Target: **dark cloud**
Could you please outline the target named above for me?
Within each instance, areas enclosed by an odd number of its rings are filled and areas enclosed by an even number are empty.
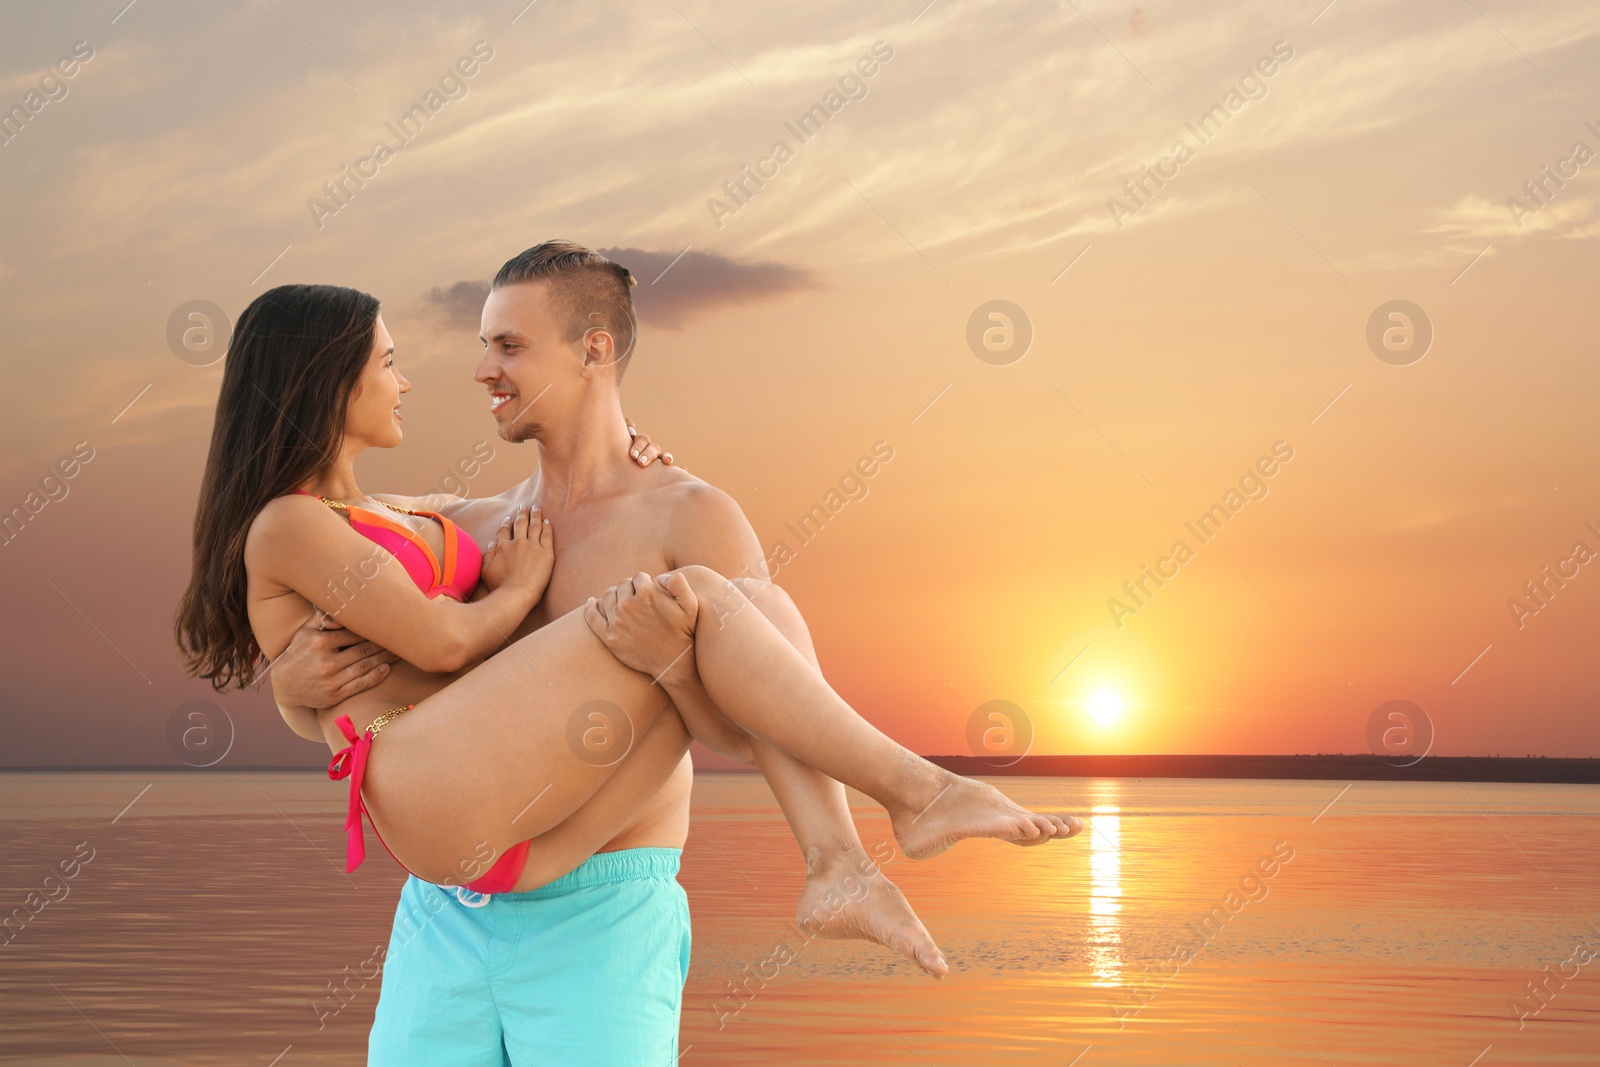
[[[679,330],[693,314],[721,306],[746,304],[815,286],[810,272],[776,262],[742,262],[711,253],[690,250],[678,258],[676,253],[648,251],[634,248],[599,248],[600,253],[629,269],[637,281],[634,291],[635,308],[642,324]],[[477,328],[489,287],[488,281],[460,281],[447,288],[435,287],[427,295],[428,304],[442,313],[451,325]]]
[[[480,322],[483,305],[489,291],[489,281],[460,281],[446,289],[435,287],[427,295],[429,304],[442,313],[448,323],[453,326],[470,327],[476,332]]]
[[[691,315],[719,306],[746,304],[815,286],[809,272],[777,262],[742,262],[711,253],[690,250],[678,258],[676,252],[654,252],[631,248],[600,248],[602,254],[629,269],[637,281],[634,291],[635,308],[642,323],[679,330]]]

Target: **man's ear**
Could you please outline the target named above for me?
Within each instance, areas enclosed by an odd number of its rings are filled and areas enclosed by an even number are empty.
[[[583,335],[583,372],[587,377],[600,369],[615,364],[618,359],[614,334],[606,326],[597,324],[586,329]],[[595,313],[590,318],[597,319],[599,313]]]

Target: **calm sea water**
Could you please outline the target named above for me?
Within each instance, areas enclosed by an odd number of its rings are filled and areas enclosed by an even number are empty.
[[[1091,832],[1069,842],[1027,850],[974,841],[922,864],[896,857],[886,866],[941,944],[955,972],[939,984],[873,946],[807,940],[788,923],[804,870],[767,786],[757,776],[700,776],[681,878],[691,900],[695,938],[682,1027],[683,1065],[738,1064],[1355,1065],[1596,1063],[1600,1058],[1600,956],[1600,907],[1600,790],[1584,786],[1006,778],[992,781],[1027,805],[1091,815]],[[67,1065],[361,1064],[377,993],[376,982],[318,1030],[328,984],[384,946],[403,873],[379,847],[354,876],[343,874],[342,787],[318,773],[16,774],[0,776],[0,906],[27,910],[29,892],[56,896],[0,944],[0,1063]],[[867,844],[889,838],[882,813],[857,796],[856,814]],[[754,971],[769,976],[741,1001],[727,991]]]

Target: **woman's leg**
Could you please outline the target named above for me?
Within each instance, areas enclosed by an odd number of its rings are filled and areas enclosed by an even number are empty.
[[[902,851],[912,859],[938,854],[962,838],[982,835],[1030,845],[1076,832],[1075,820],[1029,812],[986,784],[940,769],[888,738],[850,708],[732,581],[705,567],[689,566],[663,576],[672,594],[643,574],[618,586],[622,597],[609,592],[602,605],[627,603],[619,612],[670,618],[672,601],[691,616],[689,628],[698,675],[714,704],[739,727],[834,779],[862,791],[886,807]]]
[[[373,743],[363,790],[371,816],[386,844],[409,870],[426,880],[442,884],[463,883],[480,874],[493,859],[516,843],[538,837],[578,812],[628,759],[624,754],[641,742],[664,717],[675,717],[665,693],[644,676],[621,665],[590,632],[580,612],[574,610],[515,643],[388,723]]]
[[[526,637],[390,723],[375,744],[367,775],[367,799],[385,839],[408,866],[426,880],[444,882],[519,841],[537,836],[567,818],[607,780],[617,764],[595,760],[588,741],[598,732],[627,731],[641,738],[671,705],[650,677],[624,667],[593,634],[580,608]],[[731,582],[705,567],[678,570],[691,593],[692,630],[697,668],[714,703],[742,728],[834,778],[870,795],[887,808],[902,851],[911,859],[936,854],[964,837],[984,836],[1031,844],[1073,832],[1057,817],[1031,813],[986,785],[945,772],[898,745],[858,716]]]
[[[783,810],[804,856],[807,876],[796,904],[796,921],[806,932],[828,939],[860,939],[876,942],[908,956],[937,978],[949,970],[937,945],[898,888],[868,855],[855,828],[843,785],[759,738],[750,739],[751,753]],[[820,675],[821,670],[806,622],[787,592],[770,581],[735,578],[733,583]]]
[[[680,718],[663,714],[645,737],[636,742],[609,779],[584,803],[565,820],[532,840],[524,869],[512,891],[521,892],[540,887],[573,870],[659,806],[676,819],[680,818],[669,795],[686,795],[686,787],[692,780],[692,769],[686,759],[690,737]],[[651,842],[660,844],[659,833]]]
[[[690,735],[683,722],[694,720],[698,739],[714,732],[733,739],[736,751],[717,750],[756,764],[767,779],[799,843],[806,865],[806,880],[796,902],[796,922],[812,934],[826,938],[871,940],[902,953],[938,977],[947,969],[936,944],[901,893],[871,859],[856,832],[842,786],[779,749],[749,735],[725,719],[708,725],[686,707],[678,708],[683,719],[664,714],[647,736],[635,745],[615,773],[571,817],[533,841],[517,890],[532,889],[568,872],[640,819],[641,804],[670,803],[663,794],[680,771]],[[782,588],[770,582],[747,579],[731,580],[815,670],[820,671],[809,632],[796,606]]]

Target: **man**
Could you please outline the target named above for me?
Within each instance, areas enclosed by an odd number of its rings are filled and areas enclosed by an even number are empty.
[[[518,891],[484,898],[409,878],[402,892],[369,1048],[373,1065],[514,1065],[549,1062],[674,1064],[683,980],[688,970],[688,923],[675,863],[687,835],[692,768],[682,725],[675,718],[635,742],[603,788],[566,822],[534,840]],[[636,330],[628,271],[580,245],[552,240],[512,258],[496,276],[482,315],[483,356],[474,379],[486,386],[500,436],[511,443],[537,441],[537,467],[528,479],[492,499],[431,502],[485,546],[514,508],[536,504],[556,533],[556,567],[543,599],[510,640],[540,627],[632,575],[701,563],[729,576],[769,579],[760,543],[732,497],[679,469],[650,463],[654,452],[629,443],[619,389],[633,352]],[[896,887],[867,858],[851,819],[842,786],[728,723],[695,680],[670,694],[683,719],[716,749],[760,766],[789,820],[808,866],[796,918],[818,936],[869,939],[901,951],[937,978],[948,970],[943,957]],[[308,625],[274,664],[274,691],[283,707],[329,707],[382,677],[381,652],[345,633]],[[751,599],[815,666],[815,654],[802,619],[782,590],[768,582]],[[659,917],[640,928],[620,920],[642,914]]]

